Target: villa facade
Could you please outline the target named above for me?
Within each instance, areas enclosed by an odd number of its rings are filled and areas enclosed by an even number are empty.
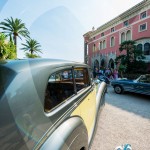
[[[120,55],[119,46],[122,42],[128,40],[132,40],[136,41],[136,45],[139,47],[137,48],[142,50],[145,56],[145,60],[143,60],[147,63],[150,63],[150,0],[145,0],[126,11],[120,15],[101,26],[95,30],[93,26],[93,30],[88,32],[83,35],[84,39],[84,62],[89,65],[93,68],[95,67],[99,68],[100,66],[105,67],[116,68],[115,62],[115,58]]]

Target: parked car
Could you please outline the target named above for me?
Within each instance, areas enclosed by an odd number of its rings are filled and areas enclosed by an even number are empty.
[[[0,133],[0,150],[13,150],[11,149],[20,150],[33,149],[52,150],[67,150],[65,149],[83,150],[88,149],[92,141],[98,116],[101,109],[105,102],[104,96],[106,89],[106,83],[102,82],[97,85],[95,85],[93,80],[92,80],[90,68],[85,64],[68,61],[51,59],[31,59],[27,60],[17,60],[1,62],[0,65]]]
[[[111,82],[112,87],[113,85],[114,91],[118,94],[120,94],[124,92],[125,91],[133,92],[143,94],[150,95],[150,74],[145,74],[147,75],[142,75],[136,79],[134,80],[129,80],[125,79],[121,80],[115,80]]]
[[[101,81],[103,81],[107,83],[108,84],[110,84],[110,80],[107,76],[103,75],[99,75],[98,73],[98,79]]]

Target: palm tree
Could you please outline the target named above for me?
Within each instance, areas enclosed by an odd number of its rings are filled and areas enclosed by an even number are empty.
[[[0,23],[0,28],[4,31],[1,33],[5,33],[8,37],[9,35],[11,40],[11,36],[13,37],[14,43],[17,49],[17,38],[18,36],[21,40],[21,36],[24,37],[29,37],[29,32],[27,28],[26,29],[24,22],[23,24],[21,19],[13,19],[12,17],[9,19],[10,18],[4,19],[4,21]]]
[[[29,58],[41,57],[37,55],[34,53],[38,53],[38,52],[42,53],[40,47],[42,46],[35,40],[30,38],[26,40],[26,44],[21,44],[25,47],[21,48],[21,49],[25,51],[28,51],[30,53],[26,53],[26,56]]]

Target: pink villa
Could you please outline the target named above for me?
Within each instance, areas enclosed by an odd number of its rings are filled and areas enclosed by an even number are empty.
[[[123,41],[128,40],[132,40],[136,41],[137,48],[142,50],[146,58],[143,60],[147,63],[150,64],[150,0],[145,0],[113,19],[96,29],[92,28],[92,29],[93,30],[88,32],[83,35],[84,39],[84,63],[89,64],[92,68],[96,67],[98,68],[101,66],[105,67],[116,68],[115,61],[116,56],[119,56],[120,54],[119,50],[119,46]],[[150,67],[148,69],[150,72]]]

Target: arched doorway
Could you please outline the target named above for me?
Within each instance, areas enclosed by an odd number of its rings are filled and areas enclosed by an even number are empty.
[[[101,61],[101,67],[105,67],[105,60],[103,58]]]
[[[150,55],[150,43],[145,43],[144,46],[144,55]]]
[[[108,67],[114,69],[114,61],[115,60],[111,59],[109,61]]]
[[[99,69],[99,63],[97,59],[94,61],[94,70],[95,68]]]

